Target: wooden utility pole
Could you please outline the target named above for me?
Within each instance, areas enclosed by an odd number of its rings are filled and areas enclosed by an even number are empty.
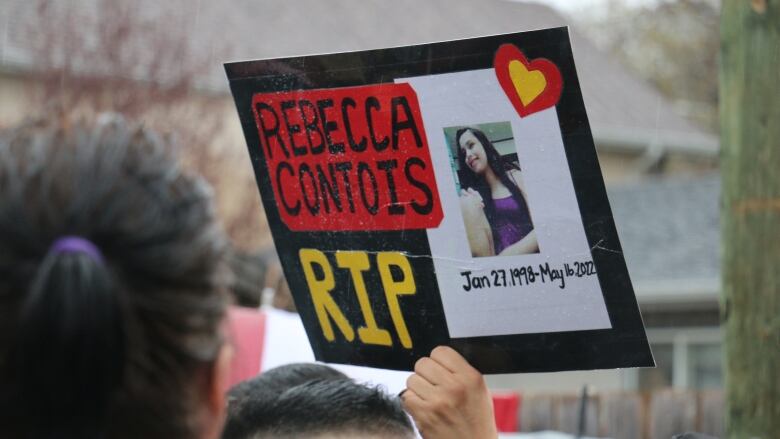
[[[780,0],[723,0],[721,24],[721,58],[720,77],[722,172],[723,177],[722,236],[724,247],[722,313],[725,335],[726,429],[729,438],[755,438],[770,439],[780,437]]]

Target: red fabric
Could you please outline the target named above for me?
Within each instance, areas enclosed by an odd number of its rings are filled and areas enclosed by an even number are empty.
[[[230,335],[234,348],[234,355],[231,367],[229,385],[231,387],[239,382],[254,377],[260,373],[265,331],[265,314],[258,310],[250,308],[231,307],[228,311],[228,322]]]
[[[493,400],[495,418],[497,427],[499,432],[514,432],[519,431],[519,421],[518,416],[520,405],[520,395],[514,393],[496,394],[492,394]]]

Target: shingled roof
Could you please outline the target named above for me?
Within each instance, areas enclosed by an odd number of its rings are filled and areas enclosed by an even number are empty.
[[[545,5],[501,0],[360,0],[297,0],[293,1],[237,0],[214,2],[198,0],[180,2],[178,21],[191,22],[190,41],[199,52],[212,54],[213,67],[201,83],[213,89],[228,91],[221,65],[225,61],[265,58],[378,48],[570,25],[570,20]],[[597,143],[621,143],[638,145],[643,148],[651,144],[669,147],[681,151],[713,154],[717,148],[716,138],[675,114],[670,103],[655,90],[598,49],[575,29],[570,29],[572,41],[588,114]],[[35,20],[34,2],[23,0],[1,0],[0,38],[0,67],[30,64],[29,54],[25,52],[26,42],[21,30],[29,20]],[[67,3],[80,12],[94,6],[95,0],[77,0]],[[149,0],[137,0],[135,6],[146,13],[154,13],[156,2]],[[229,48],[228,54],[218,48]]]
[[[714,173],[706,176],[681,178],[647,179],[635,184],[609,188],[608,195],[629,271],[640,301],[646,296],[658,296],[653,299],[663,300],[664,295],[672,299],[686,294],[716,299],[720,283],[721,240],[719,222],[720,174]]]

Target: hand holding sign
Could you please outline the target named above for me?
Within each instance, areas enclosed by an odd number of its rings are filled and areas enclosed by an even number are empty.
[[[402,395],[404,407],[412,416],[421,434],[425,439],[444,438],[496,438],[497,434],[491,397],[482,375],[467,362],[461,355],[451,348],[444,346],[439,346],[432,351],[430,357],[422,357],[415,365],[415,372],[407,381],[407,389]]]

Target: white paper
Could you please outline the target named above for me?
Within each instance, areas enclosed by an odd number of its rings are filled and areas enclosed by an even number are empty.
[[[558,281],[541,282],[538,278],[532,284],[486,287],[465,292],[463,271],[471,271],[474,277],[485,275],[491,281],[496,279],[491,271],[504,270],[505,275],[522,267],[537,269],[546,263],[555,270],[567,264],[574,270],[574,263],[592,263],[591,252],[585,235],[562,140],[556,112],[553,107],[521,119],[500,87],[492,69],[399,79],[395,82],[409,82],[417,93],[430,148],[440,197],[445,217],[438,228],[428,230],[429,241],[450,336],[454,338],[514,334],[554,332],[612,328],[596,274],[564,277],[565,287]],[[494,122],[508,122],[511,127],[526,189],[527,199],[539,245],[540,253],[512,256],[472,257],[466,234],[448,148],[443,129],[459,125],[468,126]]]

